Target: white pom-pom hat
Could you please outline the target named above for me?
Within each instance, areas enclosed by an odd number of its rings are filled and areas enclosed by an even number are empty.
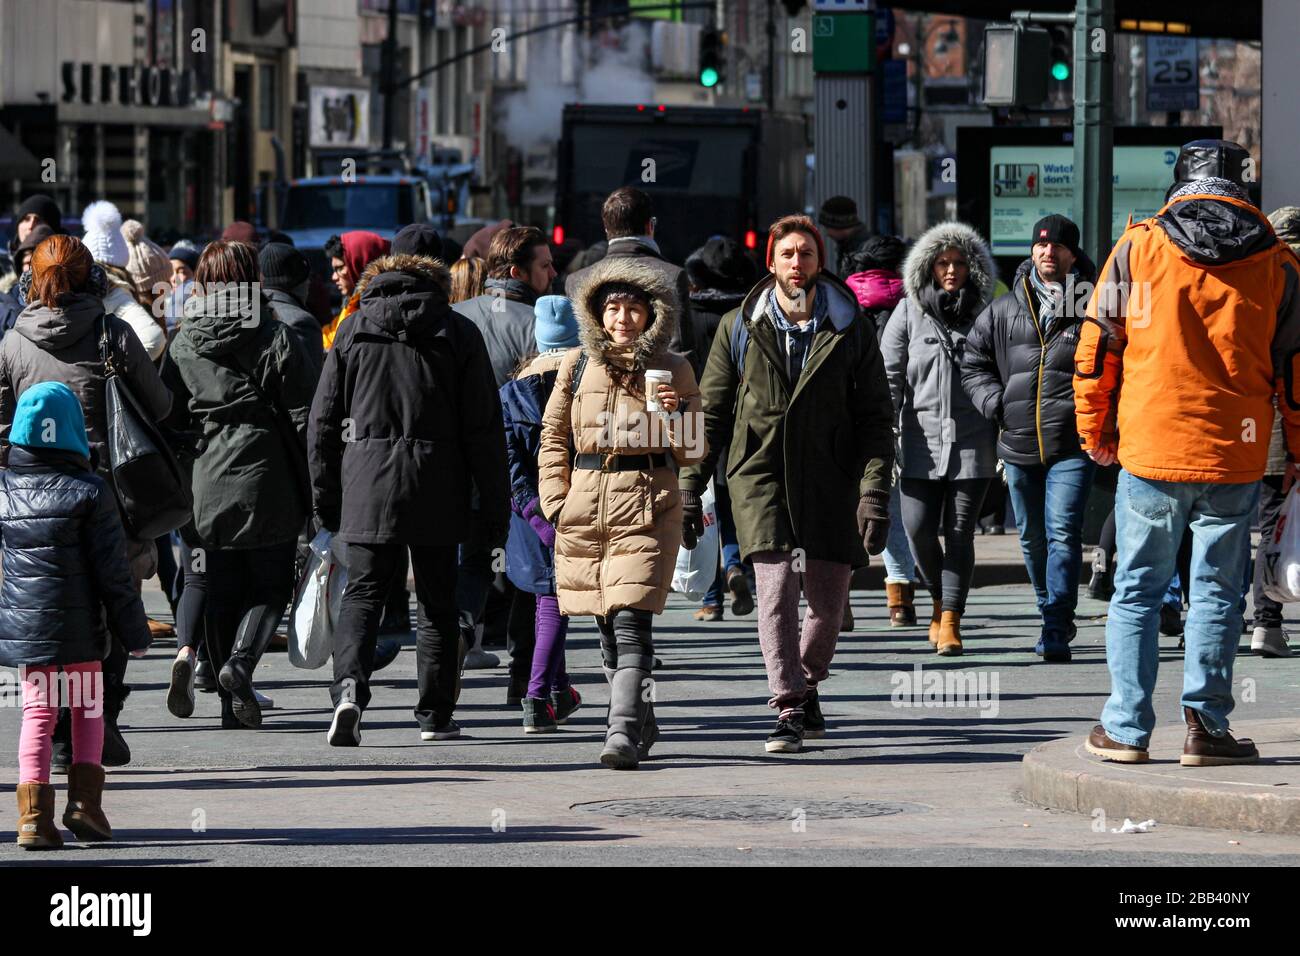
[[[129,249],[121,231],[123,220],[120,212],[114,204],[105,200],[100,200],[91,203],[83,212],[82,219],[84,234],[82,240],[96,262],[123,268],[127,266],[129,259]]]

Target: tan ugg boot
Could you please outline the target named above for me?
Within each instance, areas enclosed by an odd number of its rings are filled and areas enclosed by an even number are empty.
[[[54,849],[63,847],[63,840],[55,823],[54,798],[55,791],[53,785],[47,783],[29,782],[19,784],[17,788],[17,801],[20,814],[17,829],[17,845],[27,850]]]
[[[914,597],[914,585],[907,583],[890,583],[886,582],[887,604],[890,616],[890,625],[896,627],[913,626],[917,623],[913,601]]]
[[[113,839],[111,827],[102,810],[102,798],[105,774],[102,766],[91,764],[72,764],[69,768],[69,797],[62,823],[82,841],[105,841]]]
[[[933,645],[938,645],[939,639],[942,612],[941,607],[941,599],[934,596],[932,616],[929,626],[929,632],[928,636],[929,642]]]
[[[943,611],[939,631],[937,646],[938,654],[944,656],[958,656],[962,654],[962,647],[960,631],[960,624],[961,612],[951,611]]]

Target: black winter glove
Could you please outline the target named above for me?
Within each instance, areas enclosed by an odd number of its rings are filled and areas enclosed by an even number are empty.
[[[890,524],[888,512],[889,492],[874,490],[865,493],[861,496],[856,513],[858,528],[868,555],[878,555],[883,551],[886,545]]]
[[[704,527],[702,503],[700,496],[693,492],[683,490],[681,494],[683,511],[683,546],[688,550],[693,550],[704,532]]]

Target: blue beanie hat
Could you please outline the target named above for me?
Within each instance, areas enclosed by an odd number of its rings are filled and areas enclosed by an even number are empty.
[[[535,318],[535,339],[539,353],[555,349],[575,347],[579,344],[578,326],[572,303],[566,296],[546,295],[538,298],[534,306]]]
[[[26,389],[18,400],[9,436],[10,444],[33,448],[59,449],[76,452],[89,459],[90,452],[82,408],[76,396],[66,385],[56,382],[41,382]]]

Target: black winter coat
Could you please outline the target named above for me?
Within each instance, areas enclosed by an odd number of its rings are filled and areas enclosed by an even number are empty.
[[[704,371],[718,326],[726,314],[739,307],[745,297],[745,292],[734,293],[715,289],[699,289],[690,293],[685,303],[684,316],[680,333],[682,350],[690,363],[698,381],[702,381]]]
[[[311,411],[308,444],[314,506],[321,523],[345,542],[366,544],[453,545],[468,539],[472,509],[476,507],[484,524],[505,533],[509,512],[509,483],[501,405],[484,339],[472,322],[448,306],[449,272],[438,260],[398,254],[371,261],[358,284],[360,307],[342,327],[328,355]]]
[[[962,369],[962,386],[980,413],[1001,428],[998,449],[999,458],[1016,465],[1046,464],[1080,453],[1074,402],[1074,355],[1083,314],[1080,291],[1067,295],[1060,315],[1043,334],[1038,318],[1038,300],[1028,276],[1033,263],[1028,258],[1019,266],[1009,292],[997,298],[980,314],[966,340]],[[1074,281],[1094,281],[1089,263],[1080,262]]]
[[[298,336],[273,317],[269,305],[263,300],[257,322],[249,322],[235,313],[238,304],[213,293],[199,304],[191,300],[184,322],[169,347],[169,361],[174,362],[180,379],[176,399],[187,401],[194,425],[202,432],[203,450],[193,466],[194,523],[203,544],[216,549],[256,549],[296,540],[309,516],[310,495],[308,489],[305,444],[306,419],[316,381]]]
[[[324,361],[324,353],[321,323],[292,295],[286,291],[275,289],[266,289],[265,293],[275,317],[297,336],[304,348],[304,353],[309,360],[313,384],[318,380]]]
[[[101,660],[109,653],[108,631],[128,650],[146,649],[151,641],[143,607],[130,573],[124,532],[114,493],[104,480],[92,473],[90,461],[72,451],[34,450],[15,446],[8,450],[8,468],[0,471],[0,544],[3,548],[3,581],[0,585],[0,665],[8,667],[85,663]]]

